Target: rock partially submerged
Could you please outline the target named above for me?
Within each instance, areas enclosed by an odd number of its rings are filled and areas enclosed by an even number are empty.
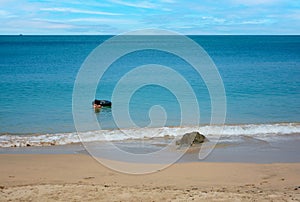
[[[203,135],[198,132],[192,132],[184,134],[182,138],[181,139],[176,141],[176,145],[185,146],[192,146],[194,144],[200,144],[206,141],[208,141],[208,139]]]

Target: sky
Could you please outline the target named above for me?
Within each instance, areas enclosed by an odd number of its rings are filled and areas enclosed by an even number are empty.
[[[54,34],[63,35],[72,34],[76,35],[81,34],[92,35],[109,34],[119,34],[133,30],[154,28],[170,30],[183,34],[208,34],[212,35],[245,34],[300,34],[300,0],[196,0],[192,1],[176,0],[135,0],[131,1],[127,0],[19,0],[0,0],[0,34]]]

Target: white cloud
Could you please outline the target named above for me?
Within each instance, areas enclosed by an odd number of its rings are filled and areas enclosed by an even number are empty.
[[[141,1],[136,2],[132,3],[133,2],[128,2],[117,0],[110,0],[110,2],[126,6],[140,8],[154,8],[158,7],[154,4],[149,2]]]
[[[10,18],[16,17],[18,16],[14,14],[5,10],[0,10],[0,17],[5,19]]]
[[[161,0],[162,3],[176,3],[176,1],[174,0]]]
[[[13,3],[17,3],[19,1],[15,0],[1,0],[0,3],[0,7],[3,7],[7,5],[8,4]],[[14,2],[14,1],[15,1],[16,2]]]
[[[241,24],[248,25],[246,24],[252,25],[250,24],[254,25],[265,24],[272,22],[270,20],[266,19],[261,19],[257,20],[250,20],[244,21],[239,24]]]
[[[20,19],[18,20],[14,20],[13,23],[9,22],[6,23],[10,24],[11,29],[12,28],[20,28],[24,27],[26,28],[30,27],[30,29],[65,29],[72,28],[73,26],[68,24],[62,23],[55,23],[47,21],[41,20],[35,19],[37,20],[24,20]]]
[[[295,11],[288,13],[284,15],[286,18],[289,18],[293,20],[299,20],[300,23],[300,10],[296,10],[298,11]]]
[[[278,3],[281,0],[232,0],[233,3],[248,5],[248,6],[255,5],[270,4]]]
[[[100,11],[83,10],[79,9],[67,8],[61,8],[57,7],[55,8],[42,8],[39,10],[43,11],[60,12],[64,12],[77,13],[86,14],[103,15],[112,15],[110,16],[117,15],[123,15],[119,13],[104,12]]]
[[[119,19],[103,18],[72,18],[74,19],[65,20],[63,21],[72,22],[83,22],[100,23],[111,23],[118,24],[125,23],[132,24],[137,22],[135,20],[125,19]]]
[[[210,16],[204,16],[200,18],[203,20],[205,20],[210,22],[219,23],[224,23],[226,20],[222,18],[218,18]]]

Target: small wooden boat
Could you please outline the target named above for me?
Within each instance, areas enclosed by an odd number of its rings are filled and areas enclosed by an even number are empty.
[[[95,108],[107,107],[111,107],[112,105],[111,101],[105,100],[99,100],[95,99],[92,103],[92,104],[94,107]]]

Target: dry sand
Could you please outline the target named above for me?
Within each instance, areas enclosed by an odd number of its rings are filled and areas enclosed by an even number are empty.
[[[184,163],[178,163],[156,173],[144,175],[131,175],[119,173],[104,167],[88,155],[80,154],[53,155],[29,154],[0,154],[0,201],[300,201],[300,163],[270,164],[226,163],[208,163],[204,162]]]

